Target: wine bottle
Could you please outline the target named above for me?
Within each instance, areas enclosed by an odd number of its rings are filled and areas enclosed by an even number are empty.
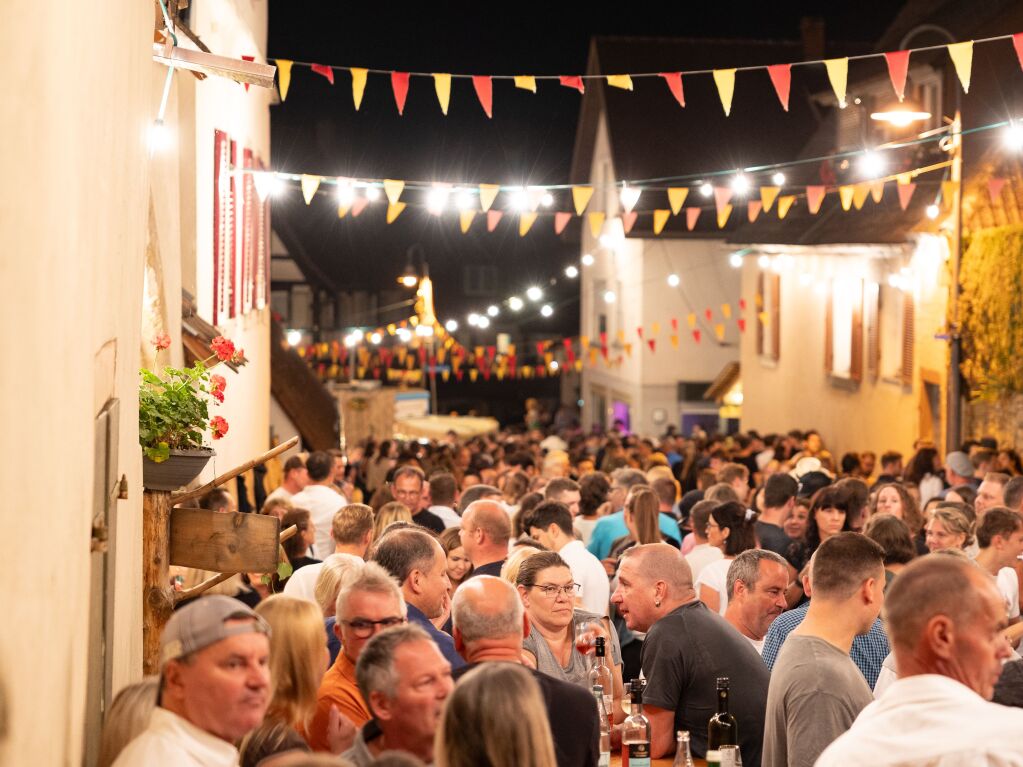
[[[598,711],[599,721],[599,752],[598,767],[610,767],[611,739],[611,727],[607,712],[604,707],[604,699],[603,690],[600,685],[594,685],[592,689]]]
[[[631,713],[622,726],[622,738],[623,766],[632,767],[651,767],[651,728],[649,720],[643,713],[642,697],[643,693],[643,685],[634,681],[631,687]]]
[[[606,659],[606,651],[605,638],[598,636],[595,641],[595,662],[589,672],[588,680],[591,688],[599,685],[602,689],[604,709],[608,717],[613,717],[613,684],[611,672]]]
[[[690,746],[690,736],[688,731],[678,730],[676,736],[677,745],[675,756],[672,767],[694,767]]]
[[[717,694],[717,713],[711,717],[708,723],[707,750],[719,750],[721,746],[738,745],[738,726],[735,717],[730,714],[729,707],[729,678],[721,677],[716,680]]]

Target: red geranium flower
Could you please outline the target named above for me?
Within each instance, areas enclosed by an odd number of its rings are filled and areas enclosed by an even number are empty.
[[[214,416],[210,421],[210,427],[212,431],[212,435],[214,440],[222,438],[228,432],[229,426],[227,420],[220,416]]]
[[[221,403],[224,401],[224,392],[226,388],[226,379],[222,376],[213,373],[210,377],[210,381],[211,387],[210,394]]]
[[[228,361],[235,355],[235,345],[229,340],[222,336],[218,336],[211,341],[211,349],[216,355],[220,361]]]
[[[155,347],[157,351],[169,348],[171,344],[171,339],[168,333],[162,333],[154,336],[151,340],[151,342]]]
[[[231,358],[231,362],[237,365],[245,365],[248,361],[245,356],[244,349],[237,349]]]

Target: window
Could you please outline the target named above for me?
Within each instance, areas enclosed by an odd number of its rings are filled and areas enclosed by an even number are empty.
[[[464,265],[463,270],[463,291],[468,296],[490,296],[497,290],[497,271],[494,265]]]
[[[764,359],[776,361],[780,358],[780,275],[775,273],[759,272],[757,287],[757,294],[762,297],[763,307],[757,318],[757,354]]]
[[[864,296],[863,279],[845,277],[833,279],[827,298],[825,316],[825,372],[835,378],[859,382],[862,378],[863,344],[863,310]]]

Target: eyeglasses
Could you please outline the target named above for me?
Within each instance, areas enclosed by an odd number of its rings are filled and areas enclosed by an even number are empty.
[[[564,585],[544,584],[534,585],[534,588],[540,589],[547,598],[555,598],[560,595],[570,596],[574,596],[578,594],[581,587],[578,583]]]
[[[349,627],[357,638],[367,638],[375,634],[378,626],[382,629],[389,628],[407,623],[407,619],[402,617],[391,617],[375,621],[371,620],[359,619],[351,621],[338,621]]]

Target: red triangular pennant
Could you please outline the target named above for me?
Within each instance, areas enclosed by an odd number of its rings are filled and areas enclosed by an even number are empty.
[[[571,219],[572,215],[570,212],[556,212],[554,218],[554,229],[556,234],[561,234]]]
[[[745,310],[747,305],[746,301],[744,298],[740,298],[739,301],[739,306],[741,310]]]
[[[992,204],[996,204],[999,200],[1002,189],[1006,183],[1006,179],[994,177],[988,180],[988,188],[989,194]]]
[[[758,200],[751,200],[747,202],[748,212],[748,219],[750,223],[755,222],[762,209],[762,201]]]
[[[782,106],[785,111],[789,111],[789,102],[791,78],[791,64],[779,64],[777,65],[768,66],[768,72]]]
[[[698,207],[690,207],[686,209],[687,230],[691,231],[693,230],[700,215],[702,209]]]
[[[1018,33],[1013,35],[1013,43],[1021,68],[1023,68],[1023,33]]]
[[[585,93],[585,86],[581,76],[560,76],[559,80],[561,85],[567,87],[575,89],[580,93]]]
[[[704,313],[706,318],[708,322],[712,320],[713,316],[713,312],[710,308],[706,308]]]
[[[647,342],[651,352],[655,352],[656,343],[656,339],[651,338]]]
[[[624,232],[627,234],[630,233],[638,217],[638,213],[634,211],[625,213],[622,216]]]
[[[816,215],[820,208],[826,193],[826,187],[822,185],[806,186],[807,205],[811,214]]]
[[[392,88],[399,115],[403,114],[409,86],[409,82],[410,76],[408,72],[395,72],[391,73]]]
[[[351,206],[351,213],[353,217],[357,217],[366,207],[368,205],[368,201],[365,197],[356,197]]]
[[[743,318],[738,318],[737,322],[740,332],[745,332],[746,326],[746,320]]]
[[[483,109],[488,118],[492,118],[492,81],[490,76],[473,76],[472,81],[477,95]]]
[[[916,183],[910,183],[908,184],[898,184],[897,188],[901,210],[906,210],[916,188]]]
[[[896,94],[900,102],[904,99],[904,93],[907,74],[910,50],[901,50],[903,51],[886,52],[884,55],[888,66],[888,70],[891,81]]]
[[[255,58],[254,56],[246,55],[242,55],[240,59],[250,62],[254,62]],[[250,84],[247,82],[243,83],[245,91],[248,92]],[[332,77],[332,71],[331,73],[331,79]]]
[[[699,329],[695,329],[692,331],[692,335],[696,343],[700,343],[701,337],[701,332]]]
[[[681,77],[681,72],[661,72],[660,77],[664,78],[670,91],[681,107],[685,107],[685,101]]]
[[[326,65],[312,64],[311,69],[313,72],[321,75],[327,79],[332,86],[334,83],[334,77],[333,68]]]
[[[487,213],[487,228],[489,232],[493,232],[495,230],[498,223],[502,219],[503,212],[499,210],[489,210]]]

